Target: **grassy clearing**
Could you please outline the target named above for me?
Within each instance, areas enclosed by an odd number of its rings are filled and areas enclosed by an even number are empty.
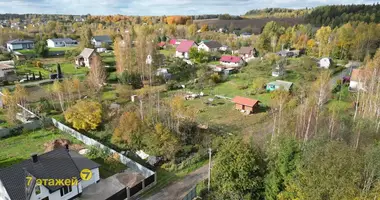
[[[128,168],[127,166],[119,162],[113,161],[111,163],[104,159],[99,157],[95,158],[88,157],[92,160],[100,165],[99,170],[100,177],[103,179],[107,178],[117,173],[121,173],[122,172]]]
[[[54,64],[48,67],[42,68],[38,68],[32,65],[21,65],[16,67],[16,69],[17,73],[21,74],[25,74],[27,73],[31,74],[34,73],[37,75],[38,75],[40,71],[41,73],[45,79],[48,78],[51,73],[55,73],[58,65]],[[73,63],[61,63],[61,69],[64,75],[72,75],[85,74],[90,70],[86,67],[83,67],[75,68],[75,64]]]
[[[176,51],[175,48],[165,48],[167,49],[160,50],[160,53],[167,57],[171,56],[175,56],[174,55]]]
[[[113,53],[101,53],[100,55],[104,64],[107,65],[111,66],[115,66],[116,64],[115,57]]]
[[[0,167],[5,167],[17,163],[30,157],[31,153],[43,153],[45,148],[43,147],[44,143],[57,139],[67,139],[76,144],[80,143],[79,141],[66,134],[62,133],[56,129],[42,129],[7,138],[0,140]]]
[[[73,46],[75,47],[63,47],[49,48],[50,53],[51,52],[62,51],[68,51],[76,49],[78,47]]]

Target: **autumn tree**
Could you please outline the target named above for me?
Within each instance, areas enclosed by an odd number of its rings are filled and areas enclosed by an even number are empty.
[[[157,123],[154,128],[154,130],[153,134],[146,135],[145,140],[145,142],[147,146],[149,151],[153,153],[155,155],[161,155],[165,158],[169,160],[173,159],[175,158],[175,154],[178,152],[179,148],[179,142],[175,135],[167,128],[162,125],[161,123]]]
[[[74,105],[66,110],[64,113],[65,120],[78,130],[86,130],[84,131],[92,130],[96,129],[100,124],[102,119],[102,108],[101,104],[95,101],[85,100],[80,100]]]
[[[107,75],[106,71],[102,63],[101,58],[99,55],[96,55],[91,58],[91,66],[88,78],[87,79],[88,82],[90,87],[96,92],[99,92],[103,86],[106,81]]]
[[[330,35],[332,31],[330,27],[328,26],[322,26],[316,33],[316,39],[318,42],[318,47],[319,51],[318,55],[319,57],[324,56],[329,56],[330,54],[330,48],[329,44],[330,40]]]
[[[55,80],[52,87],[52,90],[54,93],[58,98],[61,108],[62,112],[66,111],[65,110],[65,96],[64,87],[62,83],[58,80]]]
[[[88,27],[84,29],[83,29],[80,37],[81,41],[80,43],[82,48],[93,48],[93,43],[92,45],[91,40],[93,36],[93,34],[90,28]]]
[[[112,141],[119,144],[124,144],[129,147],[132,148],[137,149],[141,147],[142,143],[142,123],[138,115],[134,112],[124,112],[120,117],[117,126],[114,131],[112,138]]]
[[[245,143],[239,139],[230,139],[220,148],[214,160],[214,165],[211,174],[212,178],[211,180],[213,192],[215,199],[259,199],[263,190],[263,181],[264,177],[263,165],[263,161],[258,151],[253,149],[253,147]]]

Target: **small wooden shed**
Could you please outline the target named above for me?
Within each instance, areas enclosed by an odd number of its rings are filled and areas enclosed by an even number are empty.
[[[258,106],[259,102],[258,100],[247,98],[239,96],[237,96],[232,99],[232,102],[236,103],[235,104],[235,109],[251,113],[253,113],[255,108]]]

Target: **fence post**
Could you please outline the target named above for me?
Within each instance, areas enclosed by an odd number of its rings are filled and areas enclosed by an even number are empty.
[[[127,199],[131,198],[130,197],[130,188],[128,187],[126,187],[127,193]]]
[[[145,178],[142,182],[142,189],[146,188],[145,187]]]

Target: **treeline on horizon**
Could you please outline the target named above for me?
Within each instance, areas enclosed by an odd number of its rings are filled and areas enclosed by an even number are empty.
[[[335,27],[340,26],[348,22],[356,21],[360,21],[370,23],[370,22],[379,23],[380,21],[380,4],[376,4],[368,5],[364,4],[356,5],[334,5],[320,6],[315,8],[309,9],[310,8],[300,9],[276,8],[255,9],[249,11],[244,15],[249,17],[262,18],[272,17],[279,18],[305,18],[305,22],[311,24],[315,26],[328,26]]]

